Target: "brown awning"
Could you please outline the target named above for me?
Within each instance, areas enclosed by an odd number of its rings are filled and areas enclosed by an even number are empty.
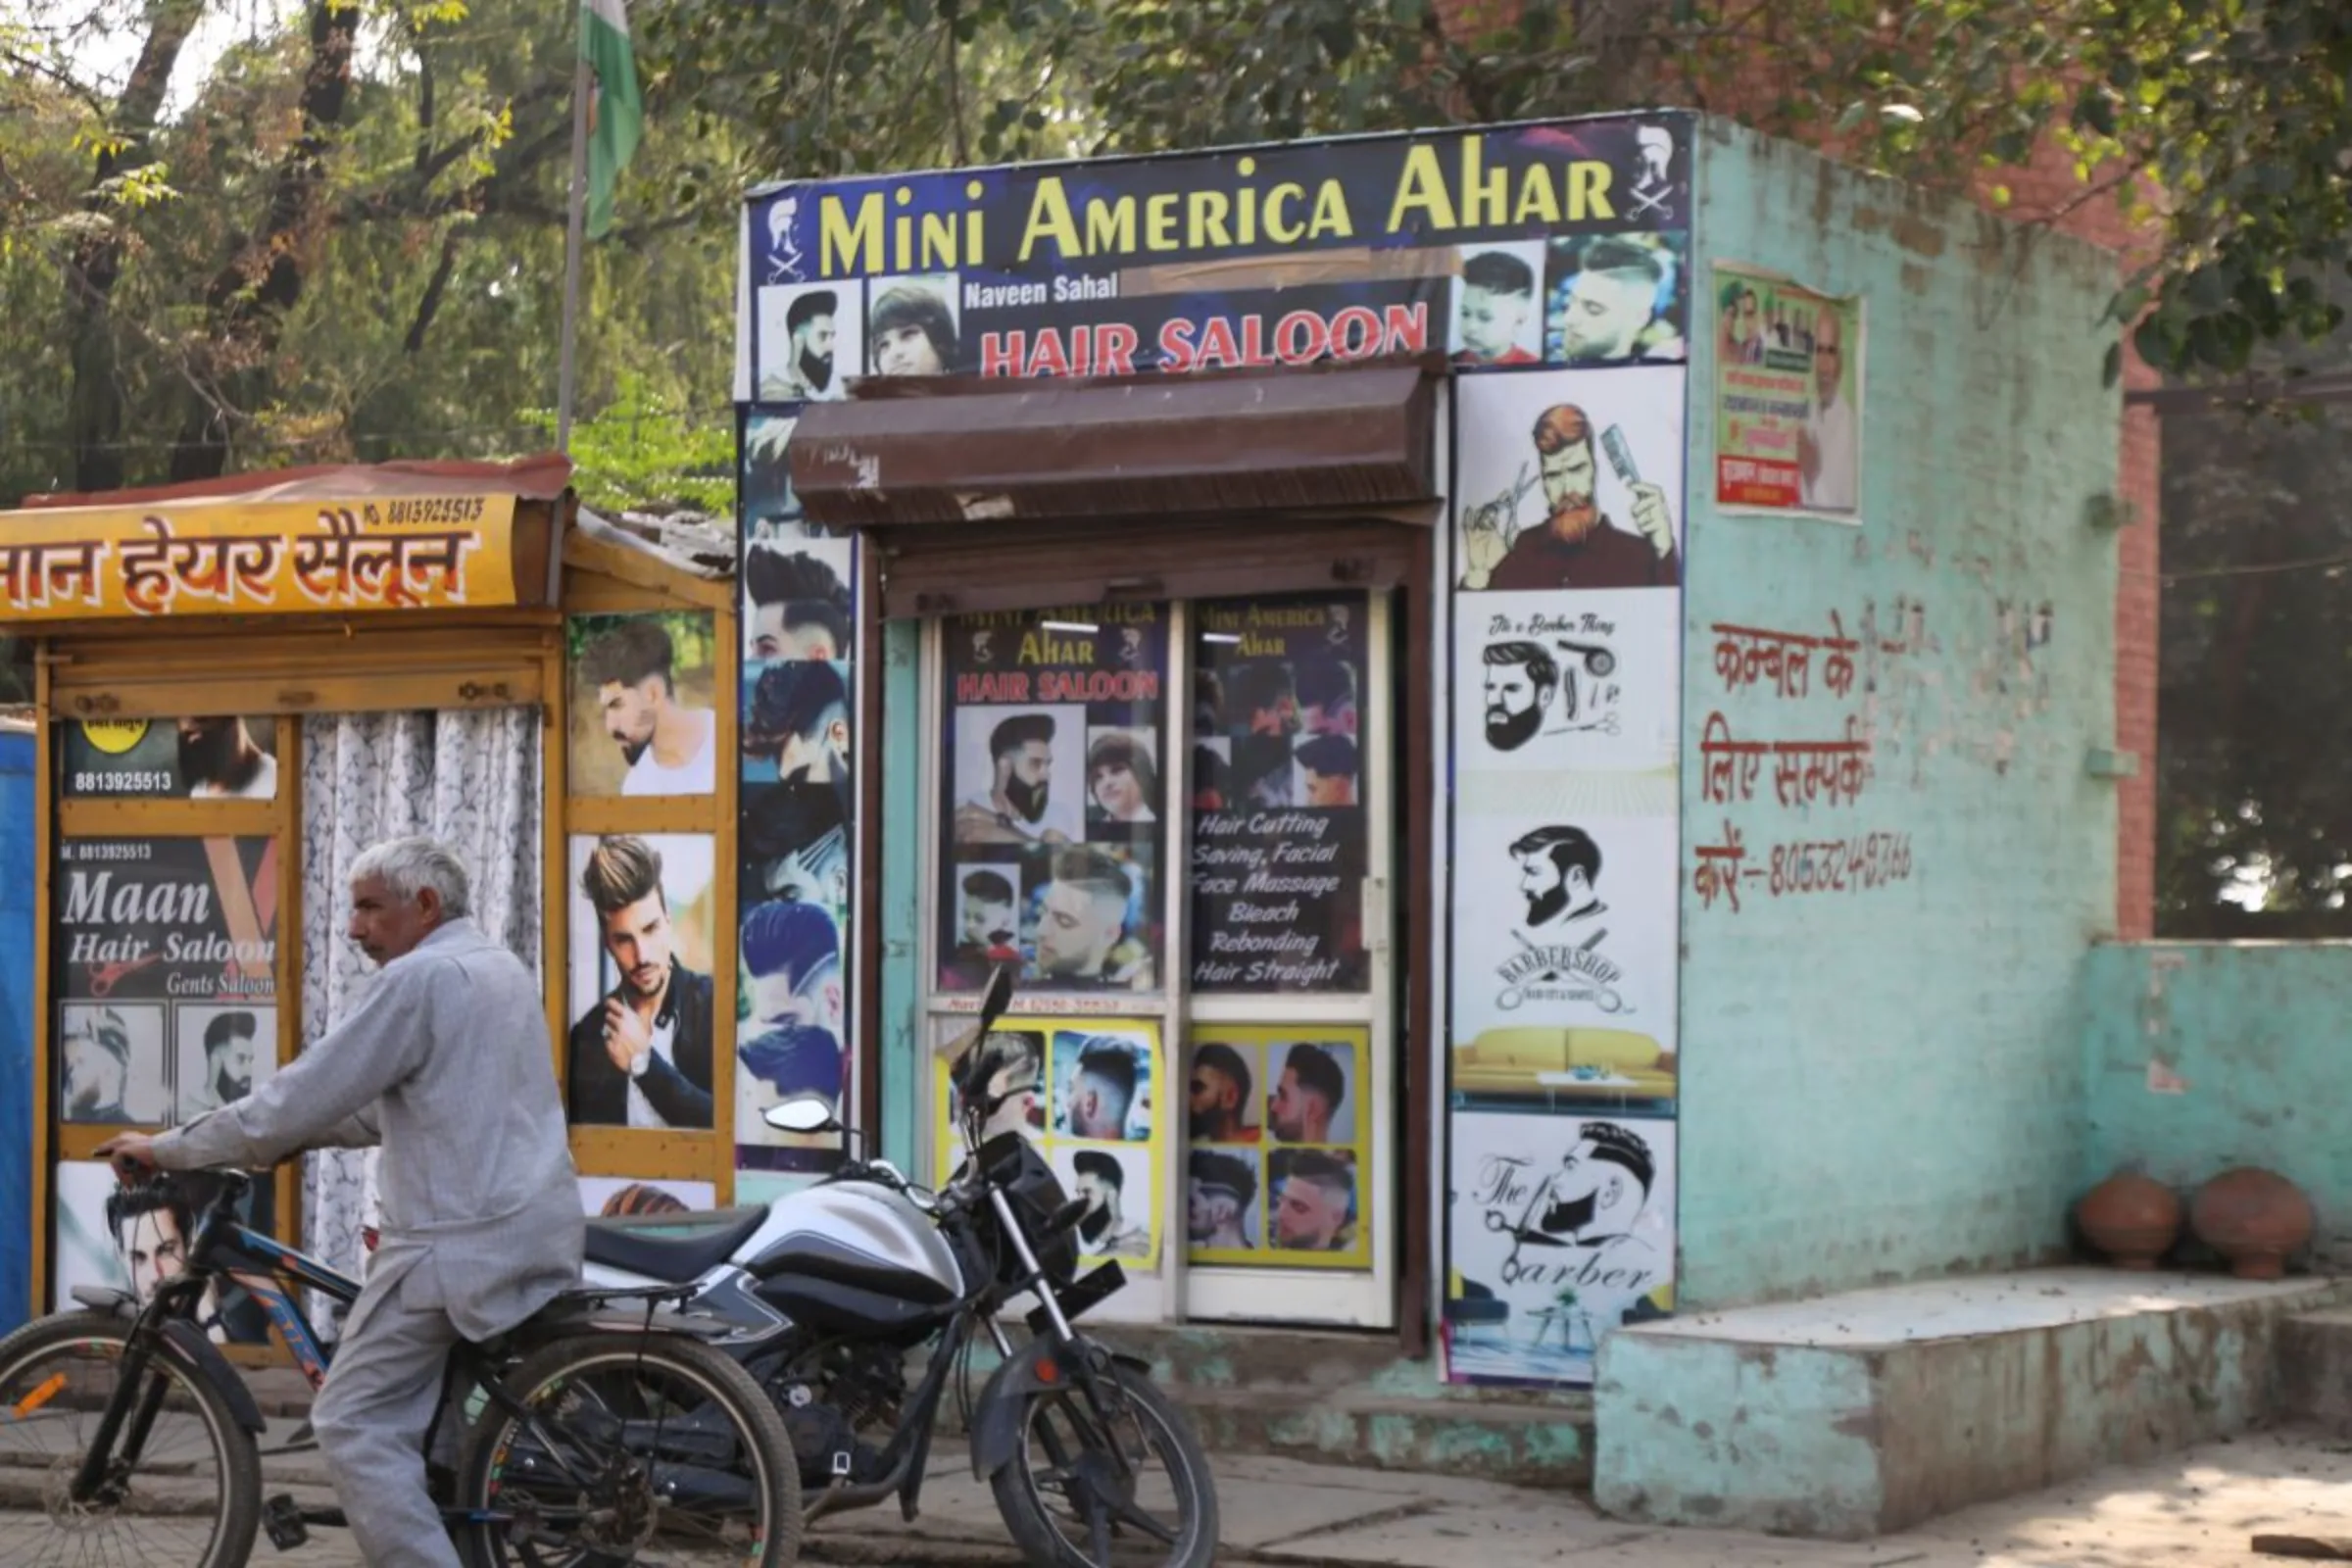
[[[1078,518],[1098,519],[1408,508],[1437,498],[1432,465],[1435,380],[1443,362],[1417,359],[1344,366],[1081,379],[906,378],[859,383],[851,402],[811,404],[802,415],[790,447],[793,481],[810,521],[867,528]]]

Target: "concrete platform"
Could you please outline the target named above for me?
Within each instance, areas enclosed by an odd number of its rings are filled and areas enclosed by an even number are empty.
[[[1454,1387],[1440,1382],[1436,1360],[1406,1360],[1395,1337],[1226,1326],[1156,1329],[1105,1326],[1095,1331],[1108,1343],[1152,1362],[1155,1379],[1190,1412],[1210,1451],[1228,1454],[1265,1454],[1396,1471],[1465,1476],[1529,1486],[1584,1489],[1591,1484],[1593,1461],[1593,1406],[1587,1392]]]
[[[2279,1367],[2281,1413],[2286,1419],[2307,1423],[2339,1438],[2352,1437],[2352,1306],[2291,1316],[2280,1325]]]
[[[2138,1460],[2266,1423],[2280,1414],[2278,1351],[2284,1319],[2340,1304],[2334,1281],[2306,1279],[2265,1285],[2217,1277],[2066,1268],[1925,1283],[1658,1322],[1617,1332],[1602,1344],[1594,1400],[1599,1443],[1593,1494],[1604,1513],[1642,1524],[1699,1525],[1838,1540],[1868,1540],[1969,1505],[2037,1490],[2109,1464]]]

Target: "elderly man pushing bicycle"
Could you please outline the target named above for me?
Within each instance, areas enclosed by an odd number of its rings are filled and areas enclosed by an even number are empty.
[[[171,1132],[119,1135],[98,1149],[123,1170],[270,1165],[309,1148],[380,1146],[381,1239],[312,1417],[350,1528],[369,1563],[397,1568],[459,1568],[427,1483],[422,1441],[439,1400],[446,1356],[459,1340],[483,1342],[514,1328],[579,1279],[584,1228],[539,988],[522,962],[468,919],[468,875],[458,856],[436,841],[412,836],[371,847],[352,868],[350,938],[383,968],[358,1010],[254,1092]]]

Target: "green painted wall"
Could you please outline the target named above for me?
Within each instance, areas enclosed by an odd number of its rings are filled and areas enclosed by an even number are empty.
[[[881,834],[881,930],[866,937],[882,942],[881,1010],[882,1146],[885,1156],[920,1181],[925,1174],[918,1161],[917,1118],[919,1114],[917,1030],[919,1019],[917,947],[920,848],[919,770],[911,762],[919,754],[919,621],[896,620],[883,623],[883,757],[901,761],[883,768],[881,820],[867,828]]]
[[[2344,1020],[2352,1014],[2352,944],[2165,944],[2102,945],[2082,965],[2082,1045],[2087,1114],[2074,1197],[2121,1167],[2139,1170],[2179,1189],[2185,1201],[2200,1184],[2232,1165],[2255,1163],[2301,1185],[2317,1210],[2312,1266],[2328,1272],[2352,1259],[2352,1095],[2346,1094]]]
[[[1711,121],[1700,128],[1698,255],[1776,269],[1816,289],[1867,297],[1861,525],[1719,514],[1713,496],[1714,307],[1694,321],[1683,778],[1685,850],[1681,1245],[1684,1310],[2021,1263],[2058,1251],[2080,1149],[2080,1051],[2071,1010],[2076,965],[2113,918],[2116,828],[2113,785],[2088,775],[2085,754],[2111,744],[2116,537],[2086,523],[2086,510],[2116,485],[2119,395],[2100,384],[2113,262],[2091,247],[2016,227]],[[1855,804],[1783,806],[1766,758],[1750,800],[1711,800],[1704,739],[1715,713],[1739,742],[1839,740],[1849,720],[1870,740],[1874,772]],[[1717,622],[1827,636],[1833,617],[1857,647],[1850,692],[1829,690],[1826,648],[1813,651],[1807,693],[1783,697],[1769,684],[1731,689],[1716,667]],[[1745,856],[1738,908],[1695,890],[1696,852],[1737,832]],[[1784,876],[1822,843],[1842,846],[1814,862],[1849,864],[1844,891],[1771,893],[1776,852]],[[1860,890],[1847,852],[1876,833],[1881,866],[1909,864],[1907,875]]]

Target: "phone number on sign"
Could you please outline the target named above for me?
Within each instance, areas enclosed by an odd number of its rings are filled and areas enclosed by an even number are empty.
[[[73,792],[78,794],[129,793],[170,793],[173,788],[173,776],[168,771],[131,770],[117,772],[75,772],[72,780]]]

